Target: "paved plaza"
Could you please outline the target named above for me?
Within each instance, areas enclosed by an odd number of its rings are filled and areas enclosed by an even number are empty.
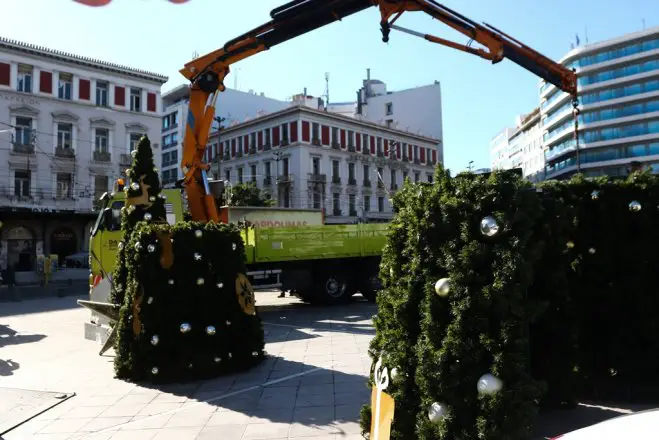
[[[296,300],[273,298],[272,294],[259,294],[258,302],[266,305],[261,313],[266,333],[268,360],[249,372],[195,383],[147,387],[113,379],[113,351],[98,357],[99,344],[84,339],[83,322],[88,319],[89,311],[78,306],[75,297],[55,298],[0,304],[0,390],[24,389],[34,391],[34,397],[59,398],[63,401],[1,436],[5,440],[32,439],[131,439],[220,439],[224,440],[279,439],[357,440],[362,438],[358,421],[360,407],[370,398],[366,383],[370,362],[366,352],[374,332],[370,321],[376,306],[360,301],[344,306],[319,308],[296,304]]]

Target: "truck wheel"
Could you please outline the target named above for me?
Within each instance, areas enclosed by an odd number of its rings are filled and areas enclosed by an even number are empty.
[[[359,291],[365,299],[366,299],[370,302],[376,302],[377,291],[381,289],[381,284],[379,278],[377,274],[373,274],[368,277],[364,277],[360,282]]]
[[[317,275],[315,281],[315,292],[314,302],[319,302],[323,304],[337,304],[347,302],[352,296],[349,290],[347,277],[339,273],[323,273]]]

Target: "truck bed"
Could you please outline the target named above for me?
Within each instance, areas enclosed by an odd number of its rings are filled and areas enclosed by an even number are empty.
[[[388,224],[373,224],[337,225],[322,225],[299,228],[276,228],[268,229],[260,228],[243,231],[247,264],[267,263],[306,260],[376,256],[380,255],[386,242]]]

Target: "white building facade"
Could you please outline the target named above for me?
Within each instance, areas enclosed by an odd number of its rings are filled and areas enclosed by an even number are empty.
[[[539,181],[544,179],[544,152],[542,142],[542,128],[540,118],[540,108],[535,108],[532,112],[516,117],[516,128],[506,128],[491,141],[490,146],[491,169],[504,169],[521,168],[524,178],[533,181]]]
[[[162,122],[162,151],[161,155],[162,165],[162,179],[163,185],[170,186],[183,177],[180,167],[180,163],[182,156],[182,143],[184,136],[187,117],[189,98],[189,85],[181,85],[164,94],[162,98],[164,108]],[[289,102],[281,101],[251,92],[244,92],[228,88],[217,98],[216,117],[223,118],[222,126],[228,127],[265,114],[281,110],[290,106]],[[212,126],[212,130],[218,130],[219,122],[215,121]]]
[[[2,221],[0,232],[0,268],[5,270],[9,266],[23,272],[34,271],[36,256],[55,254],[62,258],[87,248],[89,225],[95,216],[94,201],[111,188],[111,182],[122,175],[131,162],[130,152],[142,135],[148,135],[152,142],[157,167],[160,159],[159,146],[161,119],[160,87],[168,80],[165,76],[0,38],[0,162],[8,166],[0,168],[0,214]]]
[[[280,207],[324,209],[326,223],[352,223],[362,221],[388,221],[392,215],[390,198],[407,177],[413,181],[432,181],[435,164],[439,161],[437,155],[438,139],[413,134],[344,116],[314,109],[304,105],[296,105],[214,133],[209,142],[207,161],[212,162],[217,157],[222,158],[215,174],[220,178],[235,184],[252,181],[278,201]]]

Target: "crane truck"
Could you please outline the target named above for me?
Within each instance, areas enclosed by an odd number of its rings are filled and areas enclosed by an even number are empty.
[[[224,82],[233,64],[297,37],[371,7],[379,7],[382,38],[386,43],[392,29],[489,60],[494,64],[507,58],[572,96],[574,114],[578,113],[576,72],[557,63],[492,26],[478,23],[432,0],[294,0],[272,10],[268,22],[228,42],[220,48],[185,64],[180,73],[190,81],[190,98],[184,138],[181,166],[184,176],[178,183],[178,189],[166,189],[169,222],[183,221],[184,212],[188,212],[192,220],[202,222],[228,221],[218,204],[222,182],[209,179],[209,164],[204,162],[208,139],[217,101],[225,86]],[[279,288],[292,291],[305,300],[318,303],[335,303],[344,301],[357,291],[370,300],[374,300],[378,285],[379,260],[387,236],[387,224],[326,225],[322,224],[296,228],[247,227],[241,234],[245,243],[249,278],[255,288]],[[92,233],[90,249],[91,267],[90,281],[92,298],[99,301],[107,300],[109,275],[114,269],[117,244],[121,239],[118,216],[126,195],[123,191],[117,190],[102,197],[102,207]],[[395,23],[405,12],[422,12],[449,26],[483,47],[473,47],[401,27]]]

